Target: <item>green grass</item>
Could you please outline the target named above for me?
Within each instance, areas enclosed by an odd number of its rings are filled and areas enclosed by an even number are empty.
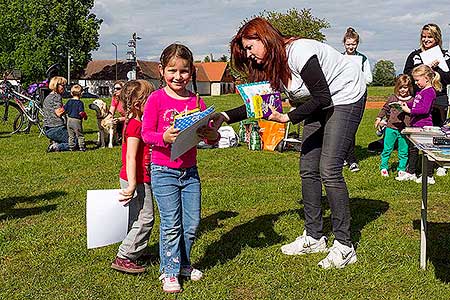
[[[319,254],[292,257],[281,254],[280,246],[295,239],[304,229],[304,219],[298,168],[298,152],[284,152],[250,151],[244,146],[231,149],[200,150],[198,157],[200,174],[202,178],[202,222],[192,255],[193,263],[204,271],[205,277],[199,282],[185,282],[183,294],[165,296],[157,279],[159,264],[149,261],[146,274],[138,276],[125,275],[110,269],[110,264],[116,253],[119,244],[92,250],[86,250],[85,205],[86,191],[90,189],[110,189],[119,187],[120,148],[91,150],[86,152],[44,153],[49,141],[35,133],[28,135],[0,136],[0,157],[2,164],[0,195],[0,299],[340,299],[450,299],[450,199],[448,190],[450,176],[436,178],[437,184],[429,187],[428,239],[428,266],[426,271],[419,269],[419,249],[420,185],[412,182],[402,183],[395,181],[393,177],[381,178],[378,171],[379,157],[367,152],[367,144],[377,139],[372,123],[378,110],[367,110],[357,135],[357,153],[362,171],[355,173],[344,170],[351,199],[352,223],[352,238],[357,248],[358,262],[341,270],[322,270],[316,265],[325,255]],[[236,95],[205,98],[208,105],[215,104],[218,110],[234,107],[241,103]],[[96,139],[94,114],[89,110],[89,118],[85,125],[87,141]],[[158,216],[149,245],[150,252],[156,255],[158,250]],[[329,208],[325,208],[325,232],[332,242]],[[394,153],[392,161],[397,161]]]

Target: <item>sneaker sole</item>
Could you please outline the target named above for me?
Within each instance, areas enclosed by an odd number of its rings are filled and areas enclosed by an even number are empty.
[[[304,252],[293,252],[281,249],[282,253],[286,255],[302,255],[316,253],[326,253],[328,252],[328,248],[324,248],[326,249],[321,249],[315,250],[315,249],[310,251]]]
[[[111,263],[111,268],[115,270],[120,271],[125,273],[134,274],[144,273],[145,271],[145,269],[140,270],[139,268],[138,270],[132,269],[128,269],[121,266],[117,265],[113,263],[112,265]]]

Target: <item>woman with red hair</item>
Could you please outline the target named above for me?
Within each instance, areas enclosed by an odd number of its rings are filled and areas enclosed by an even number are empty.
[[[287,114],[282,114],[273,110],[269,120],[285,123],[290,122],[295,124],[305,120],[300,162],[301,167],[302,189],[305,217],[305,232],[293,242],[281,247],[282,252],[288,255],[295,255],[329,251],[328,255],[318,265],[324,268],[341,268],[356,261],[356,253],[351,241],[350,230],[350,212],[348,191],[342,172],[344,159],[353,140],[362,116],[366,94],[366,85],[364,77],[358,66],[345,58],[341,53],[329,46],[314,40],[284,36],[266,20],[261,18],[254,18],[242,26],[231,42],[231,64],[238,71],[247,75],[250,82],[268,80],[274,90],[284,91],[296,108]],[[327,249],[327,239],[324,235],[321,202],[323,184],[331,207],[331,220],[335,239],[332,248]],[[213,119],[216,127],[220,126],[222,122],[233,123],[246,119],[245,105],[215,115]]]

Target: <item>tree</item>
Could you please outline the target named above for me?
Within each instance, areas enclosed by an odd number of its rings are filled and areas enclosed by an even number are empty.
[[[98,49],[99,45],[98,41],[100,24],[103,22],[90,12],[94,4],[94,0],[71,0],[59,1],[41,0],[37,1],[31,0],[11,0],[0,3],[0,33],[0,73],[13,69],[22,70],[22,81],[30,82],[44,79],[46,69],[53,63],[60,63],[62,74],[66,74],[67,61],[69,52],[73,59],[71,66],[73,73],[81,72],[91,58],[90,51]]]
[[[325,35],[320,31],[330,27],[329,23],[326,20],[317,18],[313,16],[310,9],[303,9],[299,11],[293,8],[284,13],[273,11],[263,11],[259,16],[267,20],[283,34],[287,36],[295,36],[323,41],[326,40]]]
[[[373,74],[373,81],[372,85],[377,86],[393,86],[395,81],[395,77],[396,77],[394,64],[392,61],[386,60],[380,60],[375,64]]]

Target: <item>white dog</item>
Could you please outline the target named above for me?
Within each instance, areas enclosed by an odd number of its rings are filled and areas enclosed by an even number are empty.
[[[98,134],[98,146],[104,148],[107,144],[109,148],[113,148],[113,142],[117,140],[117,135],[116,128],[113,116],[109,111],[107,104],[103,100],[97,99],[93,101],[93,103],[89,105],[89,108],[96,111],[97,123],[99,131]]]

